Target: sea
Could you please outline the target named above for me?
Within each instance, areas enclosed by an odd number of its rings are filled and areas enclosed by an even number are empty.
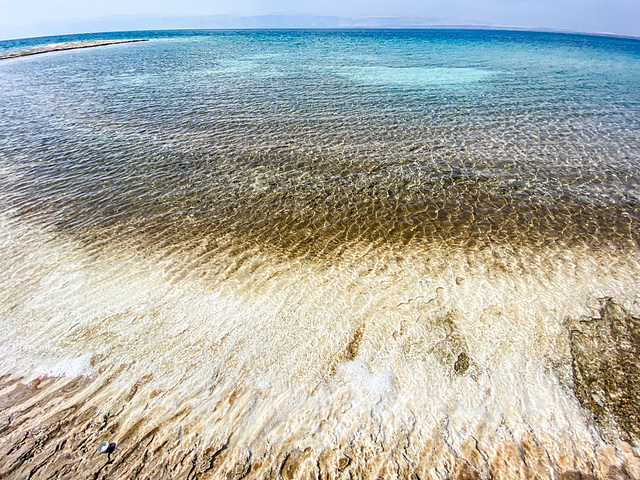
[[[0,53],[67,41],[145,38],[149,40],[0,60],[0,478],[335,479],[640,478],[640,39],[586,34],[440,28],[436,29],[252,30],[118,32],[2,41]],[[108,455],[95,450],[104,441],[111,443]]]

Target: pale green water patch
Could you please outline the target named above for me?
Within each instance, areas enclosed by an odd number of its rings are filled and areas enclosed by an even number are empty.
[[[251,72],[258,70],[259,66],[256,62],[245,60],[222,60],[217,67],[213,69],[213,72],[220,73],[236,74],[240,74],[244,73]]]
[[[479,82],[489,79],[499,73],[474,68],[418,67],[358,66],[349,66],[345,67],[336,67],[332,69],[338,74],[354,81],[371,85],[399,87],[416,87],[435,86],[469,84]]]

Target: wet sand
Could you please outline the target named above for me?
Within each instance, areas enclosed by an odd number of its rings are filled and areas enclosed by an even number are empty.
[[[27,50],[15,51],[0,54],[0,60],[15,58],[52,52],[76,49],[87,48],[126,43],[148,41],[148,39],[115,39],[113,40],[102,40],[82,41],[59,43],[51,44],[33,48]]]

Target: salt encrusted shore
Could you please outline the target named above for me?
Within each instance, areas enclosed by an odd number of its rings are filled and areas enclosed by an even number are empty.
[[[0,60],[46,53],[58,51],[95,47],[102,46],[125,43],[148,41],[148,39],[113,39],[111,40],[102,40],[80,41],[58,43],[45,45],[24,50],[7,52],[8,53],[0,53]]]

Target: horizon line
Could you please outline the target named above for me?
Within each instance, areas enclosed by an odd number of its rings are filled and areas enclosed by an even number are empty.
[[[164,28],[149,28],[114,30],[92,30],[33,36],[0,39],[0,43],[14,41],[42,39],[78,35],[94,35],[120,33],[164,32],[197,31],[293,31],[372,30],[444,30],[448,29],[457,30],[518,31],[536,33],[549,33],[609,37],[634,40],[640,40],[640,35],[623,34],[619,33],[602,31],[585,31],[547,27],[537,27],[517,25],[467,24],[412,24],[408,23],[393,25],[360,25],[338,26],[282,26],[272,27],[268,26],[252,27],[243,26],[237,27],[186,27]],[[267,15],[245,16],[226,15],[208,16],[213,17],[242,18],[289,17],[334,18],[339,19],[345,17],[301,15],[288,15],[271,14]],[[400,16],[367,16],[356,18],[365,19],[394,19],[407,18]],[[186,18],[190,17],[144,17],[157,19]],[[122,16],[115,15],[109,18]]]

